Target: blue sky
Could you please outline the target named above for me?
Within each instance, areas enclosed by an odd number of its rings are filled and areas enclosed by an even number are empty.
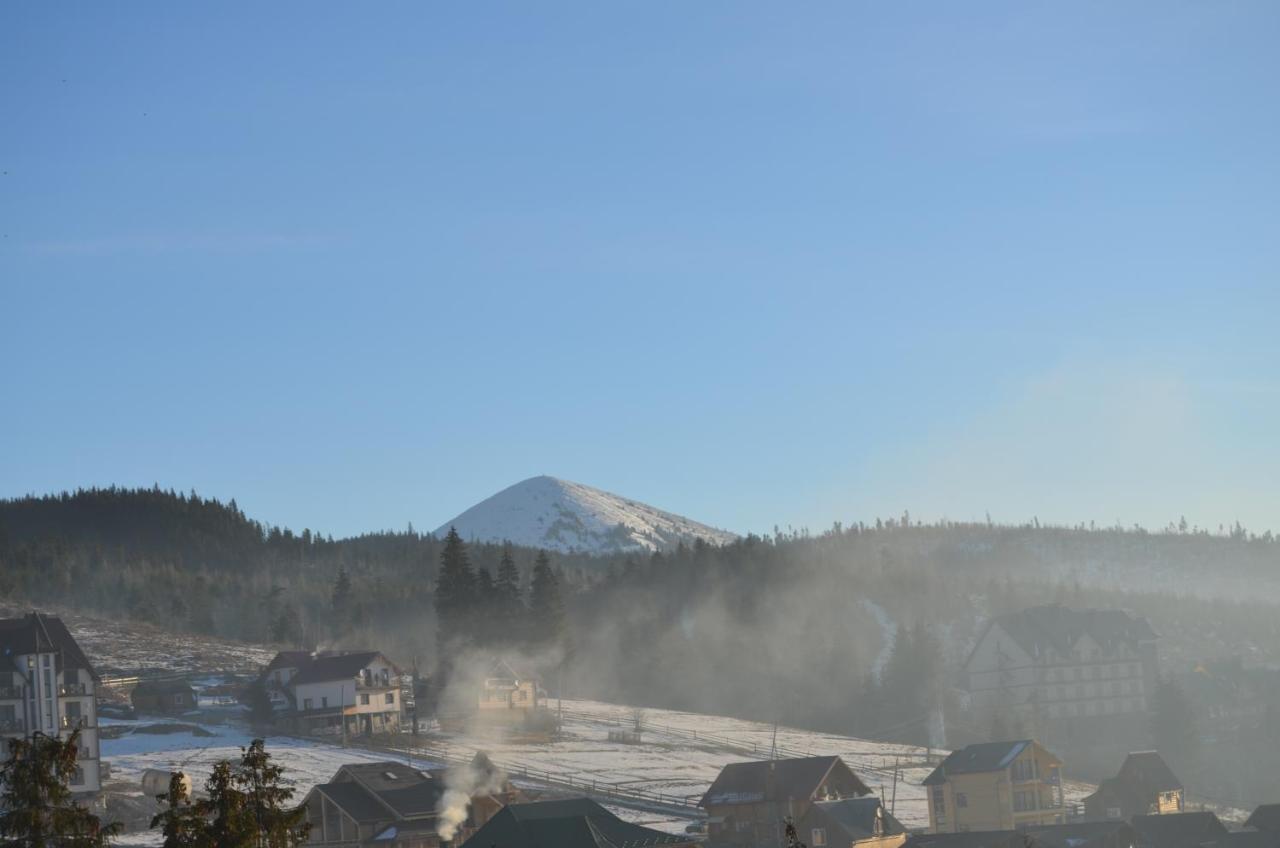
[[[1280,528],[1280,292],[1280,3],[1264,2],[1007,3],[285,4],[9,4],[0,9],[0,496],[105,484],[160,485],[230,498],[262,520],[340,534],[408,524],[428,529],[503,486],[541,472],[596,485],[738,531],[872,519],[879,515],[1161,525],[1174,519]]]

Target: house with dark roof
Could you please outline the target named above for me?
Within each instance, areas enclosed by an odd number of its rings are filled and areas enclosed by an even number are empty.
[[[904,844],[904,848],[1041,848],[1040,844],[1029,833],[1013,830],[997,830],[993,831],[965,831],[948,833],[912,834]]]
[[[1228,830],[1213,812],[1184,812],[1171,814],[1136,815],[1131,818],[1130,824],[1139,837],[1138,848],[1199,848],[1203,845],[1221,840],[1228,836]]]
[[[862,797],[872,792],[838,756],[827,756],[735,763],[725,766],[698,804],[708,812],[708,838],[711,845],[745,848],[779,844],[783,819],[789,818],[797,822],[806,818],[815,803]]]
[[[795,822],[799,838],[813,848],[899,848],[907,838],[906,828],[884,808],[879,797],[871,795],[863,797],[818,801],[810,805],[807,813]]]
[[[996,831],[1064,823],[1065,819],[1061,761],[1033,739],[974,744],[953,752],[922,782],[927,790],[931,832]]]
[[[0,737],[25,737],[38,732],[65,738],[78,731],[80,735],[76,769],[70,781],[70,788],[77,793],[97,792],[100,788],[99,746],[95,691],[99,676],[60,618],[33,612],[20,618],[0,619]]]
[[[1095,792],[1084,799],[1086,818],[1090,820],[1125,820],[1135,815],[1176,813],[1184,810],[1184,790],[1182,784],[1156,750],[1129,753],[1117,775],[1102,781]]]
[[[962,684],[976,712],[1014,717],[1026,725],[1040,728],[1101,722],[1109,717],[1144,715],[1157,675],[1156,634],[1145,619],[1120,610],[1074,609],[1050,604],[995,617],[983,629],[963,666]]]
[[[375,651],[359,651],[315,653],[280,652],[259,676],[272,699],[279,720],[301,733],[368,735],[399,732],[402,709],[400,671],[382,654]]]
[[[1247,828],[1280,834],[1280,803],[1258,805],[1243,825]]]
[[[329,782],[314,786],[303,803],[310,829],[309,844],[346,848],[375,845],[390,848],[436,848],[448,840],[455,844],[466,838],[507,804],[520,800],[519,794],[481,753],[470,765],[472,784],[478,786],[458,821],[451,828],[442,826],[441,813],[446,790],[452,787],[446,769],[420,770],[396,761],[348,764],[341,767]],[[453,834],[451,841],[441,835],[442,828]]]
[[[130,702],[137,713],[155,713],[170,714],[181,713],[196,709],[198,705],[196,693],[190,684],[182,680],[143,680],[138,683],[130,693]]]
[[[686,836],[667,833],[624,821],[594,801],[584,798],[511,804],[499,811],[461,845],[465,848],[489,848],[494,845],[503,848],[690,848],[696,843]]]
[[[1128,823],[1123,821],[1102,821],[1100,822],[1076,822],[1065,824],[1028,827],[1024,832],[1044,848],[1136,848],[1139,841],[1138,835]]]

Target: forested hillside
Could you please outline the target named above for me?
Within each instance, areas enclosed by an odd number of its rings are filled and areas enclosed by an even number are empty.
[[[963,524],[921,525],[906,516],[824,531],[748,537],[722,547],[699,544],[644,556],[550,556],[566,605],[566,685],[582,695],[719,712],[927,742],[926,711],[942,697],[980,622],[992,614],[1045,602],[1124,607],[1146,616],[1162,636],[1161,655],[1175,670],[1207,657],[1241,656],[1251,663],[1280,662],[1280,617],[1268,597],[1280,568],[1280,543],[1236,528],[1220,533],[1176,526],[1165,531]],[[256,522],[230,503],[170,491],[106,489],[0,502],[0,594],[9,602],[82,609],[192,632],[307,646],[340,644],[377,646],[405,662],[434,663],[437,631],[435,589],[444,541],[409,529],[335,540],[306,529],[298,533]],[[466,556],[485,587],[500,573],[503,545],[470,544]],[[524,604],[538,550],[510,548]],[[1252,586],[1253,600],[1237,600],[1236,583]],[[899,632],[897,656],[887,649]]]

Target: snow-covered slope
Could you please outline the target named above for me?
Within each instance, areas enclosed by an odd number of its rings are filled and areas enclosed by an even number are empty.
[[[452,525],[465,540],[509,541],[515,544],[567,552],[606,553],[632,550],[645,551],[668,549],[682,542],[690,545],[697,537],[713,544],[722,544],[735,539],[735,535],[650,506],[584,485],[547,476],[538,476],[520,482],[475,505],[439,528],[435,535],[444,536]]]

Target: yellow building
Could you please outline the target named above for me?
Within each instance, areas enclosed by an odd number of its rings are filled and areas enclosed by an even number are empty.
[[[1065,821],[1060,760],[1033,740],[974,744],[950,754],[923,783],[927,787],[931,833],[1010,830],[1030,825],[1060,824]]]

